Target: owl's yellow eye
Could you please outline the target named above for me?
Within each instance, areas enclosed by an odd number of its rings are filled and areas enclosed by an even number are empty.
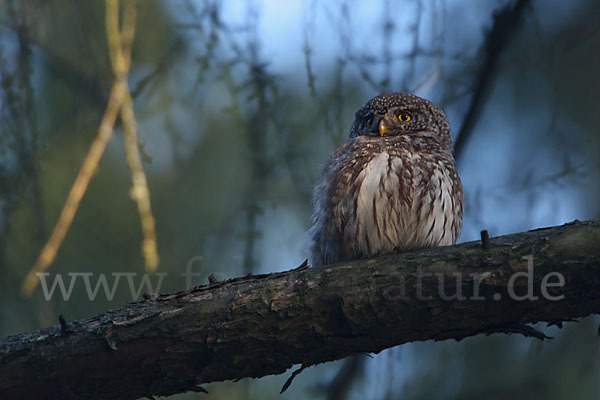
[[[398,115],[398,119],[403,122],[407,122],[411,120],[411,115],[409,113],[403,112]]]

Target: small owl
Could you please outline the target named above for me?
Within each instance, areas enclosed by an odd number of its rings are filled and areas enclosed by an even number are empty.
[[[463,190],[452,153],[452,137],[448,121],[443,111],[428,101],[412,94],[395,92],[382,94],[371,99],[356,112],[347,142],[332,155],[324,166],[314,192],[314,206],[311,251],[311,265],[320,265],[355,259],[374,257],[381,254],[429,247],[455,244],[461,231],[463,211]]]

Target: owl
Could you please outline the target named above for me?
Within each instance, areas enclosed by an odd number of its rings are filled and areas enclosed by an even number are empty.
[[[311,241],[311,262],[313,266],[429,247],[455,244],[461,232],[463,211],[463,190],[452,153],[452,137],[448,121],[443,111],[425,99],[406,93],[395,92],[382,94],[373,98],[356,111],[347,142],[332,155],[323,167],[314,191],[313,225],[310,231]]]

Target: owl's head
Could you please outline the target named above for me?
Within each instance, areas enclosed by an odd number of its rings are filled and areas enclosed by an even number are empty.
[[[428,101],[412,94],[399,92],[383,93],[373,98],[356,111],[354,122],[350,130],[350,138],[366,135],[376,137],[407,135],[414,136],[428,137],[442,145],[446,150],[451,151],[452,139],[448,121],[443,111]]]

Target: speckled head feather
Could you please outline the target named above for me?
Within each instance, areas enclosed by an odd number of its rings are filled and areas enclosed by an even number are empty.
[[[387,93],[384,93],[374,97],[367,102],[363,107],[379,112],[385,112],[388,108],[403,106],[403,107],[418,106],[425,104],[433,105],[429,101],[409,93],[399,92],[391,92]]]
[[[448,121],[443,111],[427,100],[409,93],[397,92],[391,92],[382,94],[372,98],[364,105],[356,111],[354,122],[351,127],[349,137],[354,138],[362,135],[377,136],[377,127],[382,119],[386,119],[392,129],[392,133],[399,134],[419,135],[425,137],[430,137],[438,141],[447,151],[451,151],[452,137]],[[396,120],[396,115],[402,111],[409,111],[414,119],[408,124],[399,125]]]

